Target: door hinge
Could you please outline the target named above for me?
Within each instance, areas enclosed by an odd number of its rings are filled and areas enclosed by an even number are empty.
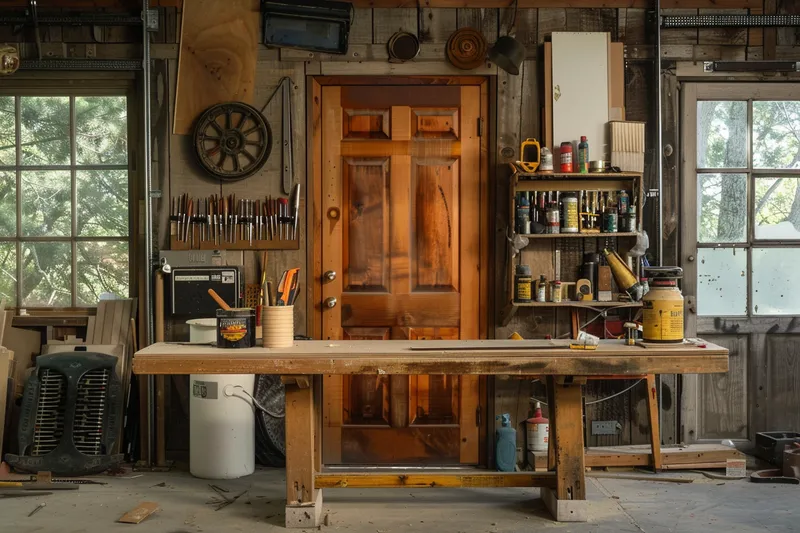
[[[477,133],[478,137],[482,137],[483,135],[484,126],[484,122],[483,118],[478,118],[477,125]]]
[[[476,426],[479,427],[481,426],[482,411],[482,407],[478,406],[476,409]]]

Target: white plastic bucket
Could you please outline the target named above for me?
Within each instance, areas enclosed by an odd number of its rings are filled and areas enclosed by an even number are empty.
[[[250,398],[254,390],[255,375],[243,375],[194,375],[190,376],[190,473],[197,477],[207,479],[233,479],[252,474],[255,469],[255,416]],[[216,341],[216,319],[197,319],[188,321],[190,328],[190,342],[207,342]]]

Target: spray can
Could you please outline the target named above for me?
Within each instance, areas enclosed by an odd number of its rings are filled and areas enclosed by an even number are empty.
[[[511,421],[510,414],[505,413],[495,418],[502,419],[502,426],[496,430],[496,440],[495,449],[496,455],[495,460],[497,470],[503,472],[511,472],[515,471],[516,463],[516,429],[511,426]]]
[[[574,172],[573,157],[573,146],[571,142],[562,142],[560,146],[560,171],[564,173],[570,173]]]
[[[589,163],[589,147],[586,136],[580,136],[580,142],[578,146],[578,172],[583,173],[588,173]]]
[[[542,410],[540,402],[536,401],[535,407],[534,416],[526,420],[527,434],[527,450],[535,452],[544,452],[548,451],[549,433],[549,419],[542,417]]]
[[[527,303],[532,301],[532,279],[530,266],[526,265],[516,265],[514,296],[514,301],[520,303]]]

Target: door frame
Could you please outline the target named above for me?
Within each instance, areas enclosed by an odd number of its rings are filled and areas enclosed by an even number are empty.
[[[307,310],[307,330],[314,339],[322,339],[322,294],[322,228],[323,220],[322,205],[322,87],[356,85],[479,86],[481,90],[480,134],[480,213],[479,302],[479,339],[492,338],[494,323],[490,322],[494,308],[494,295],[491,289],[494,271],[491,259],[493,251],[491,224],[493,194],[489,178],[491,136],[493,132],[489,120],[490,76],[306,76],[307,98],[306,128],[307,138],[311,140],[307,145],[307,171],[309,175],[306,210],[308,233],[306,287]],[[479,426],[479,464],[487,465],[487,452],[491,444],[487,440],[489,423],[485,415]],[[481,375],[479,385],[479,411],[486,414],[489,401],[487,377]],[[322,412],[322,395],[318,394],[318,413]]]
[[[768,334],[793,334],[795,317],[791,315],[752,316],[750,300],[752,282],[751,259],[747,264],[747,316],[697,316],[697,228],[698,220],[696,162],[697,128],[697,100],[786,100],[786,85],[800,86],[798,81],[755,82],[751,79],[737,81],[726,79],[717,81],[683,81],[680,85],[681,102],[680,125],[681,146],[680,263],[684,270],[683,289],[686,310],[685,337],[726,335],[741,337],[729,347],[731,354],[748,357],[743,367],[746,395],[746,438],[730,438],[735,442],[745,445],[752,443],[757,432],[773,429],[766,427],[769,409],[777,407],[770,402],[767,344]],[[719,442],[719,438],[703,438],[703,423],[699,407],[703,402],[702,380],[713,376],[683,375],[681,381],[679,435],[681,442]],[[748,174],[747,208],[748,214],[747,243],[735,245],[750,257],[752,247],[779,244],[780,241],[753,241],[754,193],[750,167],[739,170]],[[748,162],[753,151],[753,139],[748,131]],[[796,170],[774,170],[779,174],[797,174]],[[728,248],[734,245],[722,244]]]

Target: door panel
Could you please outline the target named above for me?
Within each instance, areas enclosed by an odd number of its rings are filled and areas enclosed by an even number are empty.
[[[322,298],[337,298],[334,307],[322,310],[323,336],[329,339],[477,339],[481,305],[478,273],[480,266],[480,141],[477,128],[481,110],[481,87],[419,86],[398,88],[329,86],[322,89],[322,270],[340,273],[331,281],[322,283]],[[473,464],[479,461],[479,379],[474,376],[378,376],[325,376],[323,380],[323,464],[366,464],[390,463]]]

